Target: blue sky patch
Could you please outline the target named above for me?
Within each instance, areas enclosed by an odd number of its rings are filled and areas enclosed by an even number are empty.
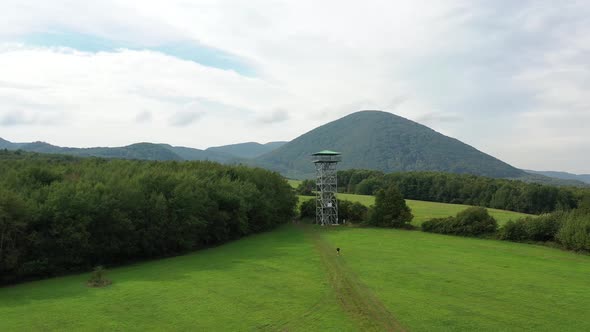
[[[111,52],[118,49],[147,50],[153,51],[176,57],[183,60],[192,61],[205,66],[226,70],[232,70],[244,76],[256,76],[255,68],[239,57],[215,48],[208,47],[193,41],[181,42],[150,47],[119,41],[112,40],[92,35],[68,32],[47,32],[28,35],[22,40],[25,44],[44,47],[66,47],[85,52],[101,52],[99,51]]]

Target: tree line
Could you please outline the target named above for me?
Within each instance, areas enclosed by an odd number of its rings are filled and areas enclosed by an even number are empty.
[[[385,188],[394,183],[405,198],[409,199],[480,206],[533,214],[547,213],[558,210],[570,210],[576,208],[585,201],[590,201],[590,190],[585,188],[567,187],[558,187],[511,180],[490,178],[478,176],[433,172],[405,172],[385,174],[379,171],[365,170],[347,170],[338,172],[339,191],[343,192],[368,195],[373,195],[379,190]]]
[[[119,264],[134,260],[173,255],[239,238],[246,235],[268,230],[293,218],[296,197],[284,178],[276,173],[261,169],[238,166],[227,166],[209,162],[158,162],[119,160],[89,159],[0,151],[0,283],[13,282],[89,269],[98,265]]]

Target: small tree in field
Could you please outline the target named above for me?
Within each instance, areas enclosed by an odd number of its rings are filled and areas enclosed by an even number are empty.
[[[92,273],[90,278],[86,284],[90,287],[104,287],[109,285],[113,282],[112,281],[106,278],[105,275],[106,271],[104,267],[102,266],[97,266]]]
[[[376,195],[375,204],[371,211],[368,223],[373,226],[382,227],[401,228],[408,227],[413,217],[411,210],[407,205],[402,195],[399,191],[396,186],[392,184],[387,188],[379,190]]]

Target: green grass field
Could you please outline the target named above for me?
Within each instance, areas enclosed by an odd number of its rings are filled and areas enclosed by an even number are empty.
[[[299,180],[287,179],[287,180],[289,184],[292,188],[297,188],[300,184],[303,181]]]
[[[587,315],[590,304],[590,257],[540,246],[497,241],[439,235],[414,231],[354,228],[339,227],[324,231],[322,235],[333,246],[341,247],[344,264],[374,293],[405,328],[416,331],[590,331],[590,320]]]
[[[442,203],[410,200],[406,200],[407,204],[412,210],[414,217],[412,224],[418,226],[423,222],[430,219],[452,216],[469,207],[468,205]],[[494,209],[488,208],[489,213],[497,220],[500,226],[510,220],[514,220],[529,215],[517,212]],[[351,201],[355,202],[359,202],[365,206],[369,206],[373,205],[375,200],[374,196],[349,194],[338,193],[337,196],[339,199]],[[310,196],[299,196],[300,202],[314,198]]]
[[[269,331],[354,330],[354,325],[339,305],[327,280],[324,269],[312,243],[308,241],[301,230],[288,226],[273,232],[249,237],[229,244],[183,256],[112,269],[107,275],[114,283],[102,290],[85,287],[89,274],[64,277],[0,288],[0,331],[105,331],[228,331],[261,330]]]
[[[111,286],[101,289],[85,287],[88,274],[63,277],[0,288],[0,331],[90,331],[109,330],[132,331],[190,330],[209,331],[381,331],[385,330],[438,331],[588,331],[590,327],[587,311],[590,306],[590,257],[546,247],[498,241],[446,236],[415,231],[343,227],[328,228],[286,225],[273,232],[254,236],[215,248],[200,251],[189,255],[110,269]],[[334,247],[342,247],[342,255],[336,257]]]

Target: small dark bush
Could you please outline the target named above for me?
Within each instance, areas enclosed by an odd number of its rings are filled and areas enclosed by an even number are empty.
[[[316,215],[316,203],[314,199],[310,199],[305,201],[301,203],[300,208],[300,217],[301,219],[310,218],[314,219]]]
[[[529,239],[526,228],[525,224],[528,217],[527,218],[514,221],[509,221],[500,229],[498,234],[498,238],[502,240],[513,241],[519,242],[520,241],[525,241]]]
[[[497,222],[493,217],[489,215],[487,209],[479,207],[472,207],[460,212],[454,217],[435,219],[427,221],[422,224],[422,231],[445,234],[449,234],[467,236],[476,236],[485,234],[494,233],[497,229]]]
[[[442,233],[441,229],[446,225],[454,221],[454,217],[448,217],[446,218],[437,218],[431,219],[422,223],[421,227],[423,231],[428,232],[438,233]]]
[[[350,207],[350,220],[353,223],[361,223],[366,221],[368,216],[368,207],[358,202],[354,202]],[[346,219],[348,223],[348,219]]]
[[[303,180],[296,189],[296,193],[300,195],[309,196],[313,196],[314,194],[314,190],[316,190],[316,182],[313,180]]]
[[[358,202],[344,201],[338,200],[338,209],[339,219],[342,223],[345,219],[347,223],[361,223],[365,221],[367,217],[368,208],[360,203]]]
[[[106,268],[105,270],[103,266],[97,266],[92,273],[90,278],[86,284],[90,287],[105,287],[111,284],[112,282],[111,280],[107,279],[105,275],[106,273]]]

